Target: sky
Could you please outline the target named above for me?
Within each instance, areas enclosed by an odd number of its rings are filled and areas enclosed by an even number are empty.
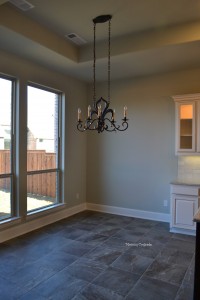
[[[31,130],[35,137],[42,138],[54,138],[54,126],[55,106],[55,96],[56,94],[46,91],[38,89],[34,87],[29,86],[28,89],[28,128]]]
[[[11,87],[12,85],[10,80],[7,80],[0,78],[0,124],[5,125],[10,125],[11,115]]]

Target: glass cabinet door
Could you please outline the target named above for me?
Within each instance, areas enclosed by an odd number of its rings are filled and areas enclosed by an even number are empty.
[[[193,102],[191,103],[180,103],[178,104],[179,108],[179,118],[178,122],[179,122],[178,126],[179,130],[179,140],[178,151],[195,151],[195,103]]]

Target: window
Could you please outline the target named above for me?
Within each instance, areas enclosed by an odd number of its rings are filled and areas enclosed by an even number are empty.
[[[20,100],[17,96],[15,100],[16,81],[11,77],[0,75],[0,224],[7,219],[24,216],[28,212],[37,212],[44,208],[49,208],[62,202],[62,191],[61,186],[62,178],[61,165],[62,161],[61,144],[61,129],[62,119],[61,121],[62,100],[61,93],[31,85],[27,86],[27,116],[20,120],[19,115],[19,109],[25,106],[19,106]],[[20,145],[20,141],[19,137],[24,136],[26,133],[21,131],[25,124],[27,132],[27,161],[21,158],[26,148],[25,144]],[[25,176],[27,162],[27,206],[26,203],[26,192],[24,185],[23,177]],[[16,138],[15,130],[18,133]]]
[[[10,217],[14,216],[13,188],[13,168],[14,170],[13,161],[13,118],[14,96],[13,98],[14,92],[14,83],[13,79],[0,77],[0,221]]]
[[[61,96],[60,94],[50,90],[46,90],[38,87],[29,85],[28,88],[27,137],[27,211],[29,212],[57,204],[59,203],[60,195],[60,163],[61,159],[60,154],[60,125],[61,121],[60,118]]]

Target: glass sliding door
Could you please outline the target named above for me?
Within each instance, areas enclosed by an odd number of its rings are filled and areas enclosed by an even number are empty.
[[[14,96],[14,81],[8,78],[0,77],[0,221],[4,220],[4,219],[12,217],[14,214],[13,185],[13,118]]]
[[[27,129],[27,209],[28,212],[50,207],[51,206],[59,203],[60,179],[59,181],[60,169],[60,120],[61,98],[60,94],[34,86],[28,85],[28,98]]]

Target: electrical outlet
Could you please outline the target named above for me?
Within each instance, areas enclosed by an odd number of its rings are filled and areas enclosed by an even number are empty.
[[[168,200],[164,200],[164,207],[167,207],[168,205]]]
[[[76,193],[76,199],[78,200],[80,196],[79,193]]]

